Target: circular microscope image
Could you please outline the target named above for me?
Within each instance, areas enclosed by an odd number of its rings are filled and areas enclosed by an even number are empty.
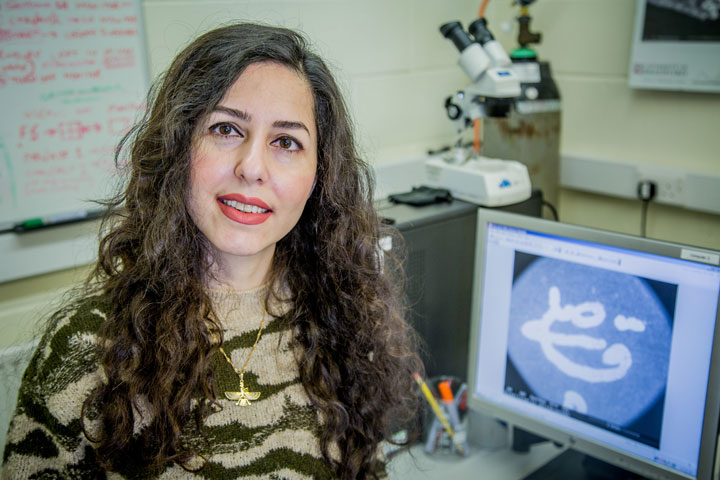
[[[652,443],[658,439],[668,367],[676,286],[599,268],[517,252],[515,275],[512,292],[508,338],[508,376],[505,387],[539,401],[579,414],[606,428],[618,426],[639,432],[640,440]]]

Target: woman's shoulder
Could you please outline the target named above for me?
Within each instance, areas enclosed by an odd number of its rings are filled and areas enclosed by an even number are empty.
[[[75,476],[70,474],[72,470],[88,472],[92,469],[90,464],[82,466],[81,461],[90,451],[82,432],[82,406],[89,393],[104,379],[98,358],[98,333],[105,318],[108,304],[103,297],[88,296],[71,302],[51,316],[43,336],[25,372],[18,394],[17,405],[9,427],[4,455],[3,478],[30,478],[34,476],[60,478],[97,478],[91,474],[79,473]]]
[[[67,387],[67,383],[95,371],[99,365],[97,357],[99,333],[109,310],[109,303],[104,295],[94,295],[73,300],[50,317],[44,333],[25,373],[24,383],[30,380],[43,385],[42,391],[50,392],[62,390]]]
[[[85,343],[89,340],[95,340],[101,327],[106,320],[110,305],[106,295],[98,294],[74,299],[54,313],[46,325],[44,334],[40,342],[41,347],[56,349],[69,348],[80,339],[86,339]]]

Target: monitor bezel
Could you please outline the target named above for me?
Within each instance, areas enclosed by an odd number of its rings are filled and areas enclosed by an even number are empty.
[[[530,230],[541,233],[597,243],[691,261],[683,257],[683,252],[691,251],[717,259],[720,252],[712,250],[588,227],[551,221],[502,211],[479,208],[477,215],[477,230],[468,365],[469,407],[576,450],[625,469],[653,478],[710,480],[718,466],[714,464],[718,447],[718,431],[720,416],[720,322],[716,321],[712,349],[697,473],[694,477],[656,465],[636,456],[599,443],[575,433],[563,430],[474,395],[476,387],[479,334],[482,324],[481,296],[484,289],[484,274],[487,229],[490,223]],[[720,301],[716,313],[716,318],[720,318]],[[695,261],[700,264],[708,263]]]

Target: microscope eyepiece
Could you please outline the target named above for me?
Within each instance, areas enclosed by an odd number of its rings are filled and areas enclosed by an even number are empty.
[[[479,18],[471,23],[468,28],[469,31],[475,39],[477,41],[482,45],[485,45],[489,41],[493,40],[494,38],[492,34],[487,27],[487,22],[485,18]]]
[[[451,40],[458,50],[462,52],[473,43],[472,39],[469,36],[463,29],[461,23],[457,21],[454,21],[441,25],[440,30],[443,36]]]
[[[440,30],[443,36],[451,40],[460,52],[459,64],[472,81],[476,82],[491,63],[490,57],[486,54],[481,45],[473,41],[470,37],[464,30],[460,22],[454,21],[441,25]]]

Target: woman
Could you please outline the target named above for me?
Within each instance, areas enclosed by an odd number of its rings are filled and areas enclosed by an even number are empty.
[[[56,314],[25,374],[5,451],[3,478],[103,478],[113,472],[127,478],[370,478],[384,475],[379,443],[411,417],[415,406],[412,373],[421,368],[412,348],[388,261],[378,253],[379,223],[372,205],[372,176],[356,152],[350,123],[340,92],[326,66],[292,30],[239,23],[206,33],[180,53],[151,97],[147,115],[122,142],[117,161],[128,164],[129,180],[125,189],[109,205],[116,213],[106,219],[97,264],[78,301]]]

